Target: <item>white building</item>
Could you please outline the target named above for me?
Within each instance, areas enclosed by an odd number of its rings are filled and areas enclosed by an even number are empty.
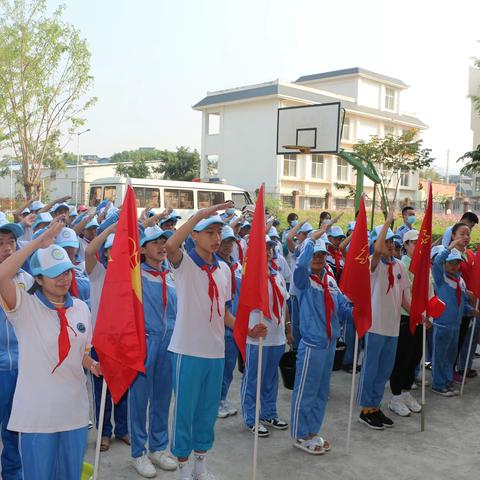
[[[48,192],[48,200],[68,195],[72,196],[73,201],[70,203],[75,203],[77,171],[76,165],[67,165],[64,170],[52,170],[44,167],[41,172],[42,192]],[[117,163],[107,163],[89,164],[86,163],[79,165],[78,178],[78,203],[89,205],[89,199],[88,199],[90,183],[100,178],[112,177],[116,176],[116,169]],[[8,198],[11,192],[13,198],[24,198],[24,191],[21,183],[17,180],[16,173],[16,167],[13,165],[13,176],[8,175],[0,179],[0,198]],[[151,166],[158,166],[158,162],[146,162]],[[124,162],[127,166],[130,163]]]
[[[254,191],[261,182],[265,182],[267,192],[282,199],[283,203],[293,205],[294,199],[292,192],[297,191],[297,206],[304,208],[323,208],[326,194],[334,194],[337,209],[347,205],[346,197],[355,183],[355,171],[345,161],[333,155],[276,155],[277,108],[339,101],[346,112],[341,148],[348,150],[360,140],[369,140],[371,135],[400,134],[409,129],[425,129],[426,125],[416,117],[402,113],[401,94],[408,87],[403,81],[359,68],[341,70],[299,77],[295,82],[276,81],[212,92],[192,107],[202,113],[201,177],[218,176],[249,191]],[[416,200],[418,187],[418,173],[407,173],[402,175],[398,198]],[[365,188],[368,194],[372,189],[372,184],[366,181]],[[337,185],[344,185],[343,190]]]
[[[471,127],[473,134],[473,141],[472,150],[477,148],[480,143],[480,114],[473,108],[473,104],[472,102],[471,115]],[[469,74],[469,85],[468,94],[478,96],[480,95],[480,69],[470,67]],[[480,174],[473,174],[472,187],[472,198],[478,199],[480,196]]]

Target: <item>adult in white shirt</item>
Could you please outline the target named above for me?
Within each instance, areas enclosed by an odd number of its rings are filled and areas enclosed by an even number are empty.
[[[60,480],[80,478],[86,445],[89,414],[88,398],[84,368],[89,369],[96,375],[100,374],[100,367],[88,354],[91,337],[90,313],[86,304],[68,294],[72,276],[73,265],[64,249],[52,243],[64,225],[56,219],[45,232],[0,264],[0,295],[9,321],[14,325],[19,347],[18,377],[8,429],[19,433],[19,448],[22,455],[23,480]],[[36,283],[28,293],[19,287],[14,279],[21,266],[31,255],[30,266]]]

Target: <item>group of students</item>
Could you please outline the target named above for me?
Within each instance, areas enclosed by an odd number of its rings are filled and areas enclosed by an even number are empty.
[[[14,223],[0,217],[0,294],[2,301],[0,332],[0,420],[2,428],[2,478],[10,480],[80,479],[89,423],[89,406],[86,371],[92,375],[95,420],[99,417],[102,368],[90,343],[120,211],[106,200],[92,212],[84,206],[70,207],[64,197],[47,206],[36,200],[14,213]],[[213,446],[216,419],[234,416],[238,410],[227,397],[238,355],[232,332],[237,311],[250,227],[248,211],[240,215],[231,202],[201,209],[176,229],[179,216],[172,210],[156,215],[146,210],[139,219],[142,289],[147,351],[144,374],[138,374],[125,397],[114,406],[108,393],[100,450],[108,451],[112,435],[130,446],[133,466],[145,478],[156,477],[156,469],[177,470],[179,480],[213,480],[206,466],[207,453]],[[323,211],[317,230],[293,213],[287,217],[288,226],[280,236],[276,219],[268,218],[265,243],[271,318],[262,318],[257,310],[250,314],[240,401],[244,426],[258,436],[269,437],[270,429],[290,430],[294,447],[316,456],[328,452],[332,446],[320,434],[326,408],[337,341],[341,336],[347,345],[343,368],[352,373],[355,334],[351,303],[338,287],[355,222],[350,222],[346,233]],[[394,426],[380,408],[388,379],[393,393],[387,407],[402,417],[422,409],[411,394],[421,356],[421,325],[412,335],[409,328],[411,274],[407,270],[418,238],[413,208],[402,209],[403,223],[395,235],[390,228],[395,218],[391,209],[384,223],[370,233],[371,253],[372,327],[365,336],[358,393],[361,422],[376,430]],[[479,219],[470,212],[444,234],[443,245],[432,249],[432,290],[447,306],[442,315],[434,320],[430,343],[434,392],[447,397],[457,393],[452,385],[465,368],[474,377],[465,344],[472,315],[477,315],[469,288],[474,255],[468,248],[471,230]],[[296,371],[289,423],[277,412],[278,366],[288,343],[296,352]],[[255,408],[260,337],[263,342],[260,424],[255,432]],[[172,427],[169,433],[169,414],[173,394]]]

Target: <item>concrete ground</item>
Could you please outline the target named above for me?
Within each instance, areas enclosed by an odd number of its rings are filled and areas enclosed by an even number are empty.
[[[391,415],[395,422],[395,428],[382,431],[372,430],[357,422],[358,408],[354,409],[351,452],[348,456],[345,451],[351,375],[342,371],[332,373],[330,398],[321,434],[332,444],[332,451],[322,456],[314,457],[294,448],[288,431],[273,431],[269,438],[259,439],[259,449],[258,480],[285,480],[289,479],[316,480],[320,478],[350,480],[408,480],[437,480],[478,478],[480,465],[480,378],[468,380],[463,397],[444,398],[434,394],[427,387],[426,432],[420,432],[420,415],[416,414],[406,418]],[[241,416],[219,419],[216,426],[216,442],[209,458],[210,471],[220,480],[246,480],[252,478],[253,435],[243,427]],[[100,480],[140,479],[131,465],[129,447],[118,441],[113,441],[110,450],[102,454],[101,461]],[[280,416],[289,421],[291,392],[282,386],[279,390],[278,407]],[[228,397],[239,408],[239,391],[241,376],[237,371]],[[86,461],[93,463],[94,455],[95,430],[91,430]],[[171,480],[176,478],[176,473],[159,471],[156,478]],[[384,398],[391,397],[388,385]],[[420,389],[413,394],[420,400]],[[480,360],[474,361],[480,368]],[[383,409],[388,415],[386,404]]]

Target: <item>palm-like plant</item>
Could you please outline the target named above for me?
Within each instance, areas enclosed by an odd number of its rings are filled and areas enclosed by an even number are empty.
[[[471,173],[480,172],[480,145],[478,145],[476,149],[471,151],[467,152],[456,161],[459,162],[467,161],[467,163],[463,166],[461,170],[461,174],[466,174]]]

